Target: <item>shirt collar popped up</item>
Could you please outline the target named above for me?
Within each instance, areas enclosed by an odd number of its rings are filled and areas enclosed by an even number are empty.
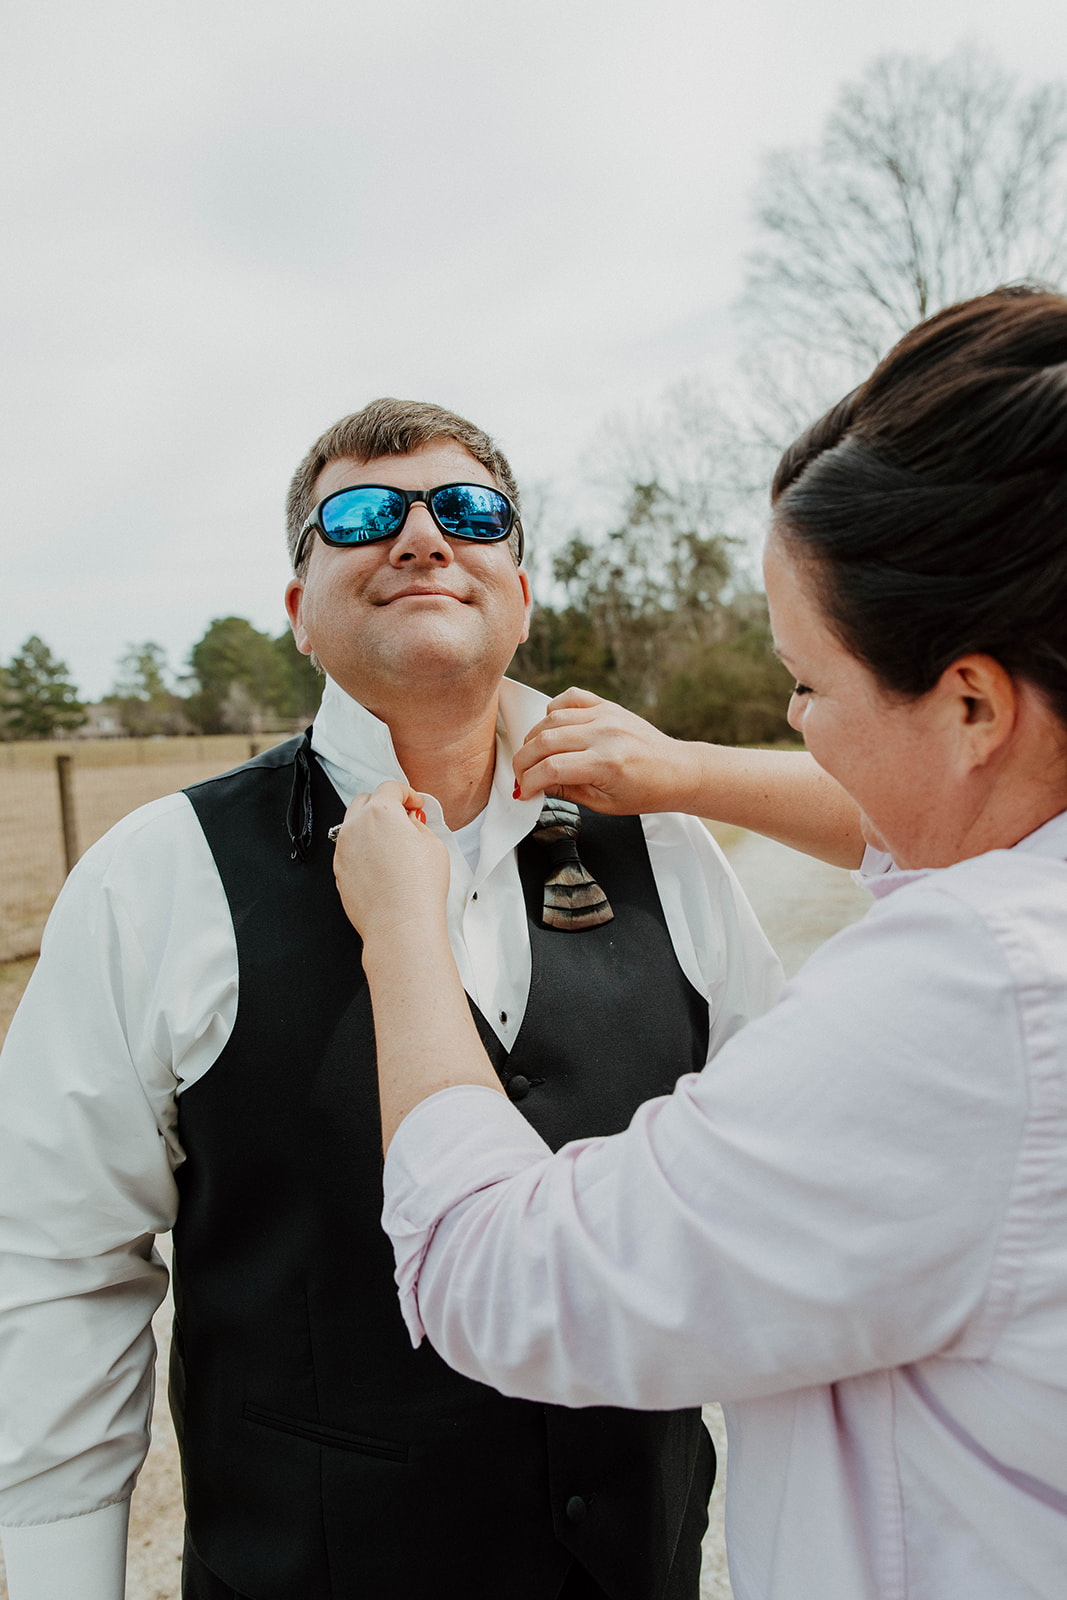
[[[322,701],[312,729],[312,747],[342,799],[349,804],[356,794],[370,792],[386,781],[408,782],[395,752],[389,727],[327,677]],[[542,797],[522,800],[513,799],[514,777],[511,762],[528,731],[543,715],[547,700],[542,694],[506,678],[500,688],[496,737],[496,758],[493,785],[484,816],[478,866],[473,876],[475,885],[489,874],[502,857],[530,832],[540,813]],[[449,836],[438,801],[433,797],[426,818],[435,831]]]

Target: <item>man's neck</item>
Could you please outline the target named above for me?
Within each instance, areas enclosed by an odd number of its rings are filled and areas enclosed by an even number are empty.
[[[446,824],[453,832],[471,822],[488,804],[495,769],[497,704],[496,698],[476,717],[442,717],[439,705],[434,716],[422,717],[409,714],[389,722],[393,746],[399,762],[413,788],[432,795],[440,802]]]

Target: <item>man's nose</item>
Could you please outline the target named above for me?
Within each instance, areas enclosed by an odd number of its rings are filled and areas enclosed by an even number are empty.
[[[416,501],[410,508],[402,528],[390,545],[390,561],[392,565],[413,564],[450,565],[455,558],[452,547],[433,519],[427,506]]]

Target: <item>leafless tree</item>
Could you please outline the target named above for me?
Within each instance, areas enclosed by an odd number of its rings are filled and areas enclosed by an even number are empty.
[[[780,151],[769,158],[757,206],[763,241],[753,257],[743,307],[753,334],[753,364],[777,399],[777,412],[806,412],[838,397],[913,324],[945,305],[1004,283],[1028,279],[1054,284],[1067,278],[1067,89],[1058,81],[1027,90],[992,60],[967,47],[940,61],[894,55],[877,60],[858,82],[844,87],[817,149]]]
[[[632,509],[635,488],[657,486],[657,521],[668,552],[674,549],[674,533],[683,527],[703,540],[715,540],[730,556],[731,564],[745,569],[754,542],[762,532],[766,466],[753,442],[735,395],[696,374],[675,382],[651,403],[629,413],[616,413],[605,418],[584,455],[583,477],[597,492],[590,521],[623,522]]]

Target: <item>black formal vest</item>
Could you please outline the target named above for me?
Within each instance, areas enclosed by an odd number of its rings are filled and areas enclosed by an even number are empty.
[[[221,777],[187,790],[215,859],[232,914],[239,960],[239,1007],[233,1035],[210,1072],[180,1097],[180,1213],[175,1232],[175,1319],[170,1392],[180,1438],[190,1540],[203,1562],[242,1595],[273,1600],[551,1600],[575,1556],[615,1600],[646,1600],[664,1594],[688,1497],[711,1492],[698,1414],[571,1410],[512,1400],[450,1371],[427,1343],[412,1350],[398,1309],[390,1245],[381,1229],[381,1149],[372,1018],[358,940],[336,894],[327,831],[345,808],[313,757],[305,796],[291,803],[306,744],[296,739]],[[678,969],[638,821],[585,814],[582,856],[611,899],[615,921],[582,933],[542,928],[543,851],[529,839],[517,851],[530,924],[532,980],[524,1021],[510,1056],[471,1004],[494,1066],[530,1121],[554,1148],[571,1138],[623,1129],[642,1100],[671,1089],[679,1073],[703,1066],[708,1038],[707,1006]],[[293,851],[287,826],[307,824],[310,841],[303,860]]]

